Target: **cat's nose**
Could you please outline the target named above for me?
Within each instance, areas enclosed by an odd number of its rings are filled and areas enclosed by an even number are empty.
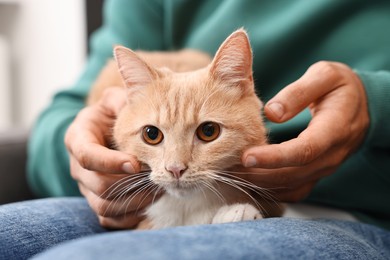
[[[172,165],[165,168],[167,171],[171,173],[174,178],[179,179],[181,179],[180,178],[188,168],[187,166],[183,164],[184,165]]]

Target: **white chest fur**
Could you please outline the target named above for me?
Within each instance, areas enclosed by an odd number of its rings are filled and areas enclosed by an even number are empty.
[[[153,229],[157,229],[176,226],[193,225],[233,222],[237,221],[252,220],[262,218],[262,216],[258,209],[252,205],[244,202],[238,203],[233,202],[233,197],[237,198],[232,191],[228,192],[229,196],[223,196],[224,199],[209,191],[203,191],[189,196],[181,197],[167,193],[163,195],[160,199],[149,207],[146,211],[147,218],[151,223]]]
[[[223,201],[218,199],[214,196],[211,196],[205,192],[204,194],[200,193],[195,196],[188,196],[180,198],[176,196],[166,193],[156,202],[147,209],[146,214],[148,218],[152,223],[153,228],[159,229],[167,227],[187,225],[210,224],[217,211],[224,203]]]

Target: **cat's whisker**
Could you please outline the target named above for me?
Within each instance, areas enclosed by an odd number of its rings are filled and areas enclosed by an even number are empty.
[[[204,198],[206,199],[204,200],[207,200],[207,196],[202,186],[201,187],[201,183],[196,183],[196,189],[201,191],[201,193],[202,193]]]
[[[129,196],[124,202],[125,206],[126,205],[125,211],[126,213],[131,203],[135,197],[136,197],[143,192],[144,192],[148,189],[152,187],[153,187],[154,184],[149,179],[145,181],[146,183],[146,184],[140,187]],[[138,210],[140,203],[140,201],[137,206],[136,210]]]
[[[232,187],[237,189],[246,195],[255,203],[258,208],[263,209],[263,208],[253,196],[248,192],[244,189],[238,185],[233,181],[230,179],[219,176],[217,178],[219,182],[224,183]]]
[[[283,208],[282,207],[279,200],[274,196],[272,192],[268,189],[261,188],[249,182],[250,183],[245,183],[241,184],[244,185],[249,189],[255,193],[262,198],[266,198],[265,199],[264,201],[269,204],[271,204],[271,203],[278,206],[279,208]]]
[[[147,175],[146,173],[144,174],[138,174],[130,176],[127,176],[119,180],[114,183],[108,188],[99,196],[95,199],[97,200],[99,199],[106,200],[106,198],[115,197],[111,200],[115,200],[119,193],[120,194],[121,193],[123,189],[127,187],[126,185],[128,185],[126,183],[134,181],[136,179],[142,178]],[[111,205],[111,203],[110,203],[107,208],[105,212],[105,214]],[[101,208],[103,206],[102,203],[99,207]]]
[[[120,185],[123,187],[118,188],[115,192],[115,194],[113,193],[111,196],[111,197],[115,195],[115,197],[112,200],[112,201],[119,200],[128,193],[145,183],[145,178],[142,178],[138,180],[133,180],[130,182],[124,185]]]
[[[201,180],[201,183],[213,193],[220,199],[222,203],[226,204],[227,203],[226,200],[220,192],[210,183],[204,180]]]
[[[230,174],[236,177],[239,177],[235,175],[251,175],[249,174],[255,175],[260,173],[255,172],[245,171],[230,171],[224,170],[223,173]],[[277,186],[279,187],[267,188],[267,190],[271,190],[284,189],[289,188],[286,186]]]
[[[115,209],[116,206],[119,201],[127,194],[131,191],[138,188],[143,186],[148,180],[148,178],[144,177],[141,178],[141,179],[135,182],[132,182],[131,185],[127,185],[123,187],[116,191],[117,193],[108,206],[103,214],[106,215],[108,211],[109,213],[110,208]]]
[[[282,207],[278,200],[272,194],[269,190],[258,186],[248,181],[237,176],[232,175],[225,172],[218,172],[219,175],[224,175],[228,177],[231,181],[246,188],[255,193],[262,198],[265,198],[264,202],[275,205],[281,209],[282,209]],[[234,180],[237,179],[239,180]]]
[[[149,183],[148,183],[146,188],[144,190],[145,194],[141,197],[140,202],[139,202],[137,207],[135,211],[135,214],[137,214],[140,206],[142,205],[146,198],[156,190],[158,189],[158,186],[151,182]],[[149,188],[150,190],[150,191],[146,193],[146,192]]]
[[[153,205],[157,196],[163,188],[157,185],[156,187],[158,188],[156,189],[152,200],[151,205]]]
[[[227,173],[240,175],[240,174],[244,175],[245,173],[245,175],[252,174],[259,174],[258,172],[244,171],[235,171],[223,170],[223,172]]]
[[[114,183],[108,188],[100,195],[101,198],[105,197],[106,193],[109,192],[111,192],[106,196],[109,197],[110,197],[114,195],[113,193],[121,186],[136,179],[142,178],[150,174],[145,172],[141,173],[141,172],[136,174],[128,176],[127,176],[119,180]]]
[[[193,188],[194,190],[199,191],[204,195],[202,196],[206,199],[207,198],[203,188],[202,187],[202,183],[196,182],[195,181],[195,186]]]
[[[262,198],[266,198],[265,199],[264,201],[269,204],[271,203],[276,205],[279,207],[281,207],[277,199],[272,194],[268,189],[265,189],[257,186],[245,180],[243,180],[241,181],[232,179],[232,181],[239,185],[244,186],[242,187],[246,188],[255,193]],[[230,179],[233,176],[229,176]]]
[[[273,196],[271,192],[267,189],[260,187],[244,179],[234,175],[224,172],[216,172],[220,175],[223,175],[228,177],[232,179],[236,184],[239,184],[249,189],[258,194],[258,195],[274,202],[277,202],[275,196]]]
[[[119,190],[116,192],[118,193],[113,200],[118,200],[122,198],[122,196],[127,195],[125,194],[129,192],[133,189],[135,189],[142,185],[146,182],[147,182],[147,180],[146,176],[135,182],[131,182],[131,184],[123,187]]]
[[[211,175],[215,180],[230,186],[239,190],[245,194],[253,201],[257,208],[259,208],[263,213],[264,211],[264,209],[254,197],[248,192],[235,183],[230,179],[216,174],[213,174]]]

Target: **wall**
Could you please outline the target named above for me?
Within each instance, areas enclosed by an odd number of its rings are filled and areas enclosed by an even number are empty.
[[[84,1],[78,0],[55,1],[51,0],[0,0],[0,61],[0,68],[8,63],[8,72],[2,71],[10,76],[0,78],[0,116],[0,128],[21,127],[30,129],[34,121],[42,109],[48,105],[54,93],[73,84],[82,70],[86,54],[86,38]],[[9,50],[2,54],[4,47]]]

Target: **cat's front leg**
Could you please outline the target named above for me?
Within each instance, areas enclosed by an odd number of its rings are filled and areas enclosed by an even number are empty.
[[[263,217],[259,210],[252,205],[248,203],[237,203],[235,204],[222,206],[217,212],[213,218],[212,221],[213,224],[234,222],[245,221],[251,220],[262,219]]]

